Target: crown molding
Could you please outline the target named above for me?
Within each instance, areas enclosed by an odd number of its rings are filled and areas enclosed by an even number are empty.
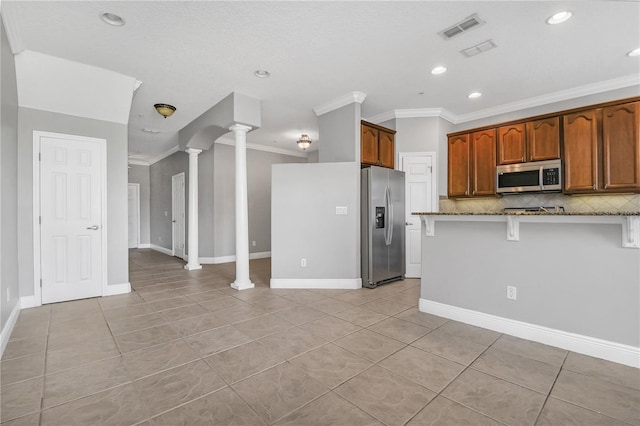
[[[303,158],[307,158],[308,154],[307,155],[308,151],[300,151],[288,150],[288,149],[252,143],[247,143],[246,145],[247,149],[273,153],[292,156]],[[232,146],[235,146],[235,141],[236,140],[224,137],[216,139],[215,143]]]
[[[367,94],[357,91],[355,91],[350,93],[331,101],[313,108],[314,113],[318,116],[323,115],[327,113],[352,103],[362,103],[366,98]]]
[[[455,121],[452,121],[453,124],[463,123],[493,116],[512,112],[525,109],[568,100],[636,85],[640,85],[640,75],[636,74],[632,74],[627,76],[587,85],[580,86],[522,100],[466,114],[455,116]]]
[[[148,161],[140,159],[135,159],[132,158],[128,159],[128,164],[131,165],[144,166],[148,166],[150,165]]]
[[[160,154],[155,157],[150,158],[148,161],[149,165],[152,165],[171,155],[180,150],[179,145],[175,145],[168,150]]]
[[[5,28],[5,30],[12,54],[17,54],[25,50],[23,41],[20,32],[20,25],[16,10],[11,10],[11,6],[7,7],[8,2],[5,2],[5,5],[2,9],[1,18]]]
[[[453,123],[456,118],[456,116],[449,111],[443,108],[416,108],[414,109],[397,109],[368,118],[365,120],[375,124],[379,124],[385,121],[394,119],[411,118],[421,118],[436,117],[441,118]]]

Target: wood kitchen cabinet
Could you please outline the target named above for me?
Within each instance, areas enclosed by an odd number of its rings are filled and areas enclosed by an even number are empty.
[[[518,163],[526,162],[527,148],[526,141],[525,124],[521,123],[498,128],[497,150],[498,158],[497,160],[499,165]]]
[[[394,141],[396,132],[394,130],[363,121],[361,123],[361,163],[365,165],[375,165],[394,169],[395,147]]]
[[[556,159],[560,159],[560,119],[558,116],[549,118],[526,122],[527,161],[540,161]]]
[[[640,101],[625,104],[609,106],[566,115],[563,117],[564,133],[564,161],[565,193],[626,192],[640,192]]]
[[[603,176],[603,190],[608,191],[623,191],[627,190],[636,191],[640,190],[640,102],[627,103],[629,104],[617,105],[603,108],[602,113]]]
[[[497,132],[497,152],[498,156],[497,161],[499,165],[508,164],[556,159],[560,159],[560,121],[558,116],[549,118],[509,125],[498,128]]]
[[[494,129],[487,130],[448,137],[448,196],[452,198],[459,198],[481,196],[495,195],[496,140],[496,133]]]

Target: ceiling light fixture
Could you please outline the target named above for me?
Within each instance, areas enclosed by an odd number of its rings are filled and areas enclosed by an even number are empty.
[[[572,12],[568,11],[563,11],[556,13],[548,18],[546,22],[551,25],[554,25],[559,24],[565,22],[571,18],[572,16]]]
[[[478,92],[473,92],[468,95],[469,100],[470,99],[474,99],[478,98],[482,96],[482,93]]]
[[[626,54],[630,57],[635,57],[640,56],[640,48],[635,48],[637,49],[632,50]]]
[[[125,25],[125,22],[123,18],[115,14],[108,12],[101,12],[99,15],[102,21],[110,25],[115,26],[121,26]]]
[[[266,78],[270,77],[270,72],[269,72],[265,70],[256,70],[255,72],[254,70],[254,75],[258,78]]]
[[[168,104],[159,103],[154,105],[154,107],[157,111],[158,113],[162,115],[165,119],[170,116],[176,111],[176,107],[173,106]]]
[[[446,72],[447,70],[447,68],[443,66],[436,66],[431,70],[431,74],[436,75],[442,74]]]
[[[312,142],[308,135],[306,134],[302,134],[299,140],[296,142],[298,145],[302,150],[306,150],[310,145]]]

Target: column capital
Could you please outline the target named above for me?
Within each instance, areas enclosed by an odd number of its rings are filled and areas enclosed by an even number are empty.
[[[244,131],[244,133],[245,133],[251,130],[253,128],[250,126],[245,125],[241,124],[238,124],[236,123],[229,128],[230,131],[235,131],[233,132],[240,131]]]
[[[188,148],[184,151],[190,155],[197,155],[201,153],[203,151],[200,149],[192,148]]]

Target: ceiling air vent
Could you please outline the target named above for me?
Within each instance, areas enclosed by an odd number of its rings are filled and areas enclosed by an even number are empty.
[[[485,23],[477,14],[473,14],[462,21],[438,33],[442,37],[446,40],[477,27]]]
[[[471,47],[461,50],[462,55],[466,57],[471,57],[487,51],[498,46],[490,39]]]

